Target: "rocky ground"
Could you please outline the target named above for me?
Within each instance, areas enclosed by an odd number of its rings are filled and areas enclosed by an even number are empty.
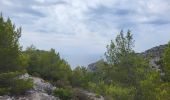
[[[34,85],[33,89],[32,89],[28,91],[27,91],[25,95],[15,96],[10,96],[6,95],[4,96],[0,96],[0,100],[62,100],[57,97],[53,97],[55,96],[50,95],[55,88],[56,90],[56,87],[55,87],[51,84],[40,78],[31,76],[32,75],[26,74],[19,77],[22,79],[32,79],[34,84]],[[97,94],[93,93],[80,89],[78,89],[79,94],[82,94],[78,96],[83,99],[79,99],[82,100],[104,100],[104,97],[102,96],[96,97],[96,95]]]
[[[27,74],[23,75],[19,78],[24,79],[28,79],[28,78],[33,80],[34,85],[33,89],[32,89],[28,91],[27,91],[26,95],[18,96],[13,96],[12,97],[10,96],[5,95],[7,96],[0,96],[0,100],[60,100],[60,99],[51,95],[49,95],[50,91],[51,93],[52,91],[53,90],[57,87],[52,86],[50,83],[46,82],[42,79],[37,77],[33,77]]]

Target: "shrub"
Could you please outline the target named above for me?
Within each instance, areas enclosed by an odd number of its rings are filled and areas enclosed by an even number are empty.
[[[74,96],[73,97],[73,93],[72,89],[66,88],[59,88],[53,91],[53,95],[58,97],[63,100],[69,100],[73,98]]]
[[[100,94],[96,94],[95,96],[96,98],[100,98]]]
[[[10,90],[9,88],[0,88],[0,95],[2,95],[9,94]]]
[[[33,83],[31,79],[26,80],[20,79],[14,79],[11,90],[11,93],[15,95],[23,94],[28,90],[33,88]]]
[[[109,98],[113,99],[114,100],[133,100],[135,92],[136,91],[134,87],[124,87],[117,84],[109,84],[111,85],[103,84],[105,83],[101,81],[101,82],[98,83],[98,84],[90,82],[89,83],[89,90],[90,90],[96,93],[96,97],[97,97],[101,96],[98,94],[104,95]]]
[[[18,78],[21,73],[19,72],[8,72],[6,73],[1,73],[0,76],[0,95],[4,95],[9,94],[15,95],[24,94],[25,92],[33,87],[33,83],[32,80],[28,79],[29,80],[19,79]]]

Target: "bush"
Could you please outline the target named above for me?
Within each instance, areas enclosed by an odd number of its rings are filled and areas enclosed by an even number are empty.
[[[9,88],[0,88],[0,95],[2,95],[9,94],[10,90]]]
[[[133,100],[135,95],[136,89],[133,87],[123,87],[119,85],[109,85],[108,87],[107,85],[106,94],[106,95],[110,97],[114,100]]]
[[[0,76],[0,95],[4,95],[9,94],[16,95],[23,94],[28,90],[32,88],[33,88],[33,84],[32,80],[28,79],[29,80],[19,79],[18,78],[21,73],[19,72],[8,72],[6,73],[1,73]]]
[[[9,90],[11,86],[12,85],[10,84],[14,82],[11,82],[16,76],[17,78],[19,74],[17,73],[19,72],[9,72],[5,73],[0,73],[0,87],[2,90],[0,91],[6,91],[5,88],[9,88],[7,89]]]
[[[98,83],[98,84],[90,82],[89,83],[89,90],[90,90],[96,93],[96,97],[97,97],[101,96],[98,94],[104,95],[108,98],[111,98],[111,100],[113,99],[114,100],[133,100],[133,99],[135,95],[135,91],[136,91],[134,87],[124,87],[117,84],[113,84],[107,85],[109,84],[103,84],[105,83],[101,81],[101,82]]]
[[[33,88],[33,83],[31,79],[26,80],[20,79],[15,79],[13,82],[11,90],[11,93],[15,95],[23,94],[28,90]]]
[[[156,96],[158,100],[170,100],[170,82],[168,83],[163,83],[160,85],[158,85],[160,86],[156,88],[156,90],[158,93]]]
[[[96,94],[95,96],[96,98],[100,98],[100,94]]]
[[[53,95],[58,97],[63,100],[69,100],[73,98],[74,97],[73,94],[74,94],[72,90],[73,89],[64,88],[66,89],[62,88],[59,88],[53,91]]]

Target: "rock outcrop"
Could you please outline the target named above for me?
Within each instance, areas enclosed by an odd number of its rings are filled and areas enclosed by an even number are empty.
[[[159,45],[161,46],[157,46],[147,50],[141,53],[139,53],[145,57],[161,57],[163,53],[165,48],[166,48],[167,45]]]
[[[37,92],[41,92],[51,94],[54,89],[55,89],[57,88],[53,86],[53,85],[48,82],[47,82],[44,80],[40,78],[36,77],[32,77],[28,74],[24,74],[26,75],[23,75],[19,78],[24,79],[32,79],[34,84],[34,86],[32,90],[28,91],[29,92],[35,92],[36,91]]]
[[[25,74],[25,75],[20,76],[20,79],[32,79],[34,84],[34,85],[33,89],[27,91],[25,95],[17,96],[0,96],[0,100],[60,100],[60,99],[51,95],[52,91],[57,87],[55,87],[48,82],[44,82],[46,81],[42,79],[37,77],[30,76],[29,74]]]
[[[165,49],[167,45],[159,45],[161,46],[157,46],[145,51],[145,52],[140,53],[140,55],[144,56],[144,57],[149,59],[149,63],[150,67],[151,67],[156,70],[161,72],[162,74],[162,70],[161,65],[158,64],[158,63],[161,59],[163,55],[164,49]]]

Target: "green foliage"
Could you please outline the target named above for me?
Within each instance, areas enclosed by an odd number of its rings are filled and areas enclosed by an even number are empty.
[[[151,99],[157,100],[157,97],[159,94],[156,89],[161,85],[160,78],[160,74],[157,72],[151,72],[153,73],[148,74],[146,79],[141,81],[140,82],[140,94],[141,92],[140,96],[138,96],[139,99],[144,100],[153,100]]]
[[[32,80],[28,79],[28,80],[19,79],[15,79],[11,82],[13,82],[11,86],[12,86],[11,91],[10,92],[14,95],[24,94],[26,91],[27,90],[32,89],[33,88],[33,84]]]
[[[170,83],[161,83],[163,84],[159,85],[160,86],[156,88],[157,93],[158,92],[156,96],[157,98],[157,100],[170,100]]]
[[[100,95],[98,94],[95,95],[96,98],[100,98]]]
[[[97,67],[95,71],[91,73],[87,71],[83,71],[83,69],[79,68],[76,69],[72,72],[74,72],[76,77],[75,82],[78,84],[86,83],[87,82],[85,81],[81,81],[87,79],[88,81],[88,85],[86,84],[82,87],[85,87],[92,91],[97,92],[95,93],[101,94],[106,96],[111,100],[149,100],[153,99],[157,100],[157,95],[159,94],[156,89],[158,88],[161,83],[159,73],[150,68],[149,65],[148,61],[144,59],[144,58],[137,54],[136,54],[132,48],[134,45],[134,41],[131,33],[128,31],[126,36],[125,37],[122,31],[121,32],[117,37],[116,36],[115,43],[111,40],[111,44],[107,46],[107,51],[105,55],[106,55],[107,62],[101,62],[101,61],[96,63]]]
[[[25,58],[21,53],[21,50],[19,44],[19,39],[21,35],[21,28],[15,29],[15,24],[14,26],[9,18],[8,17],[7,21],[4,20],[2,14],[0,17],[0,95],[11,94],[19,94],[23,93],[27,90],[31,88],[32,88],[32,82],[26,80],[18,79],[19,75],[23,74],[25,70],[26,62],[27,62]]]
[[[53,95],[58,97],[63,100],[71,100],[72,99],[74,95],[72,89],[66,88],[59,88],[55,90],[54,89]]]
[[[21,53],[20,56],[20,65],[23,66],[26,71],[27,66],[28,68],[29,56],[27,54]]]
[[[4,73],[0,74],[0,84],[1,82],[0,87],[0,95],[8,94],[17,95],[25,93],[26,91],[32,88],[33,88],[33,83],[32,81],[28,79],[29,80],[18,79],[18,78],[21,73],[17,72],[7,72],[9,73]]]
[[[107,45],[107,52],[105,54],[106,58],[108,62],[109,63],[113,65],[120,63],[122,58],[128,58],[128,56],[127,55],[134,52],[132,49],[134,45],[133,35],[131,33],[129,29],[126,36],[125,37],[123,31],[120,32],[120,34],[118,34],[115,40],[116,43],[115,44],[113,40],[112,39],[110,45]]]
[[[0,88],[0,95],[4,95],[9,94],[10,90],[9,88]]]
[[[102,81],[101,81],[97,83],[92,82],[88,82],[88,86],[89,90],[95,91],[95,93],[100,94],[105,94],[107,88],[105,83]]]
[[[133,100],[134,99],[135,89],[134,87],[127,87],[129,88],[125,87],[122,87],[118,85],[109,85],[108,87],[107,85],[106,94],[106,95],[110,96],[112,99],[117,100]]]
[[[108,64],[108,63],[103,60],[99,60],[99,61],[95,63],[96,68],[94,72],[90,73],[87,74],[89,74],[89,78],[91,81],[96,83],[100,81],[98,80],[102,80],[106,82],[107,80],[108,82],[111,76],[108,76],[109,70],[110,72],[110,68]]]
[[[72,73],[71,70],[71,69],[68,63],[60,57],[59,53],[56,54],[54,49],[52,49],[49,51],[37,50],[32,44],[32,46],[27,48],[27,50],[23,53],[28,56],[29,60],[28,58],[28,68],[27,68],[29,73],[33,75],[39,76],[47,80],[52,81],[53,84],[54,82],[54,84],[59,80],[65,83],[66,84],[68,84]]]
[[[79,66],[75,68],[72,73],[74,74],[72,74],[71,83],[73,86],[82,87],[86,88],[88,84],[89,80],[90,74],[85,67],[81,67]]]
[[[164,79],[166,82],[170,82],[170,42],[169,42],[166,49],[165,48],[163,59],[164,67],[163,67],[165,74]]]
[[[0,87],[2,88],[6,88],[4,87],[9,88],[10,87],[13,79],[19,76],[19,73],[17,72],[8,72],[6,73],[1,73],[0,76]]]
[[[14,26],[9,18],[8,17],[7,21],[4,20],[1,14],[0,19],[0,55],[1,53],[0,58],[0,72],[16,71],[21,69],[19,59],[20,51],[19,42],[18,44],[19,38],[21,35],[21,28],[15,29],[15,24]]]
[[[135,88],[131,87],[133,88],[127,87],[123,87],[117,84],[112,84],[108,85],[106,84],[102,81],[98,83],[93,83],[89,82],[89,89],[97,93],[98,94],[104,95],[108,98],[111,98],[108,100],[112,99],[110,100],[133,100],[135,91]]]
[[[146,78],[147,73],[151,70],[149,67],[148,62],[143,59],[143,58],[136,54],[135,54],[133,49],[132,48],[134,45],[134,41],[132,36],[133,36],[130,31],[128,31],[126,36],[125,37],[122,30],[119,35],[115,38],[116,43],[112,42],[114,41],[112,40],[110,45],[107,46],[106,58],[109,65],[107,69],[106,68],[107,72],[108,79],[106,80],[112,80],[117,83],[124,84],[128,86],[128,85],[135,86],[139,85],[140,80],[142,80]]]

